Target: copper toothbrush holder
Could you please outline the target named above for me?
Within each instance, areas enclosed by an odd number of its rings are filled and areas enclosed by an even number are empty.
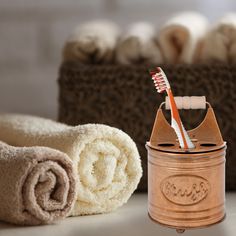
[[[174,131],[169,124],[164,115],[161,107],[158,109],[150,140],[146,145],[148,153],[148,210],[150,218],[156,222],[174,228],[179,232],[184,232],[185,229],[206,227],[219,222],[223,220],[225,216],[225,164],[226,144],[223,140],[214,113],[213,108],[208,104],[206,115],[204,119],[200,125],[192,130],[188,131],[189,136],[194,143],[196,148],[187,150],[181,149]]]

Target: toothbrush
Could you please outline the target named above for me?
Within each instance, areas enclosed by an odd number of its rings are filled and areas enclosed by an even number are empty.
[[[151,75],[158,93],[162,93],[162,92],[166,91],[170,101],[171,115],[171,125],[172,127],[175,131],[179,141],[181,149],[182,148],[187,149],[191,149],[195,147],[188,135],[182,123],[175,101],[168,79],[163,70],[159,67],[157,67],[155,71],[151,71],[150,73]]]

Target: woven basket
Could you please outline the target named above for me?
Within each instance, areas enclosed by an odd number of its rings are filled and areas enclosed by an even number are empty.
[[[63,63],[60,69],[59,78],[60,93],[59,96],[59,121],[72,125],[91,123],[102,123],[119,128],[127,133],[133,138],[137,145],[142,159],[144,174],[138,189],[141,191],[147,191],[147,153],[144,145],[147,140],[149,140],[157,109],[160,103],[164,101],[164,95],[157,94],[148,72],[149,66],[95,65],[83,65],[75,63]],[[175,96],[200,96],[205,95],[215,110],[216,115],[223,137],[227,141],[226,184],[227,190],[236,190],[236,149],[234,144],[236,143],[236,86],[235,82],[236,74],[236,67],[232,65],[226,65],[221,64],[217,65],[163,65],[162,67],[170,80]],[[196,127],[204,118],[205,111],[201,110],[194,110],[190,111],[181,111],[181,115],[186,129]]]

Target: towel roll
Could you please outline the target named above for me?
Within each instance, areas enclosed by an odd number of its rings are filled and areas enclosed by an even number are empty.
[[[208,27],[208,23],[207,19],[203,16],[197,13],[193,12],[185,12],[175,16],[166,22],[164,26],[158,34],[159,41],[161,49],[163,53],[164,59],[166,63],[187,63],[189,64],[197,61],[199,57],[200,49],[201,51],[202,43],[203,39],[206,34]]]
[[[72,208],[76,199],[76,177],[71,160],[66,154],[50,148],[42,147],[16,147],[10,146],[0,141],[0,171],[1,175],[0,182],[0,220],[16,224],[27,225],[31,225],[48,224],[66,217]]]
[[[127,30],[124,35],[120,37],[117,47],[116,54],[116,59],[118,63],[123,64],[135,64],[144,63],[155,64],[159,64],[163,62],[161,53],[157,42],[155,38],[155,30],[154,26],[149,23],[145,22],[139,22],[129,26]]]
[[[77,27],[74,31],[69,37],[65,44],[63,51],[63,61],[77,61],[83,63],[108,63],[114,60],[114,53],[120,31],[118,26],[113,22],[102,20],[104,21],[99,21],[89,22],[81,25]]]
[[[213,62],[232,63],[236,63],[236,13],[231,13],[226,15],[220,19],[218,23],[209,31],[204,40],[201,53],[200,58],[202,62]]]
[[[19,146],[46,146],[57,149],[67,154],[71,158],[75,165],[77,170],[77,200],[71,215],[80,215],[102,213],[113,211],[126,202],[134,191],[139,183],[142,173],[141,163],[139,154],[135,144],[127,134],[118,129],[104,125],[94,124],[90,124],[73,127],[62,124],[49,120],[30,116],[18,115],[6,115],[0,115],[0,140]]]

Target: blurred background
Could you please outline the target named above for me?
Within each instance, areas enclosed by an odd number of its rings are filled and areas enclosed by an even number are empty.
[[[124,27],[129,23],[141,20],[145,20],[155,23],[157,28],[174,13],[186,10],[193,10],[198,11],[206,16],[212,23],[227,12],[231,12],[236,10],[236,0],[180,0],[176,1],[170,0],[42,0],[38,1],[28,0],[0,0],[0,111],[15,112],[32,114],[57,119],[57,104],[58,88],[57,83],[58,71],[61,60],[61,50],[64,42],[73,28],[79,24],[90,20],[107,18],[113,20]]]

